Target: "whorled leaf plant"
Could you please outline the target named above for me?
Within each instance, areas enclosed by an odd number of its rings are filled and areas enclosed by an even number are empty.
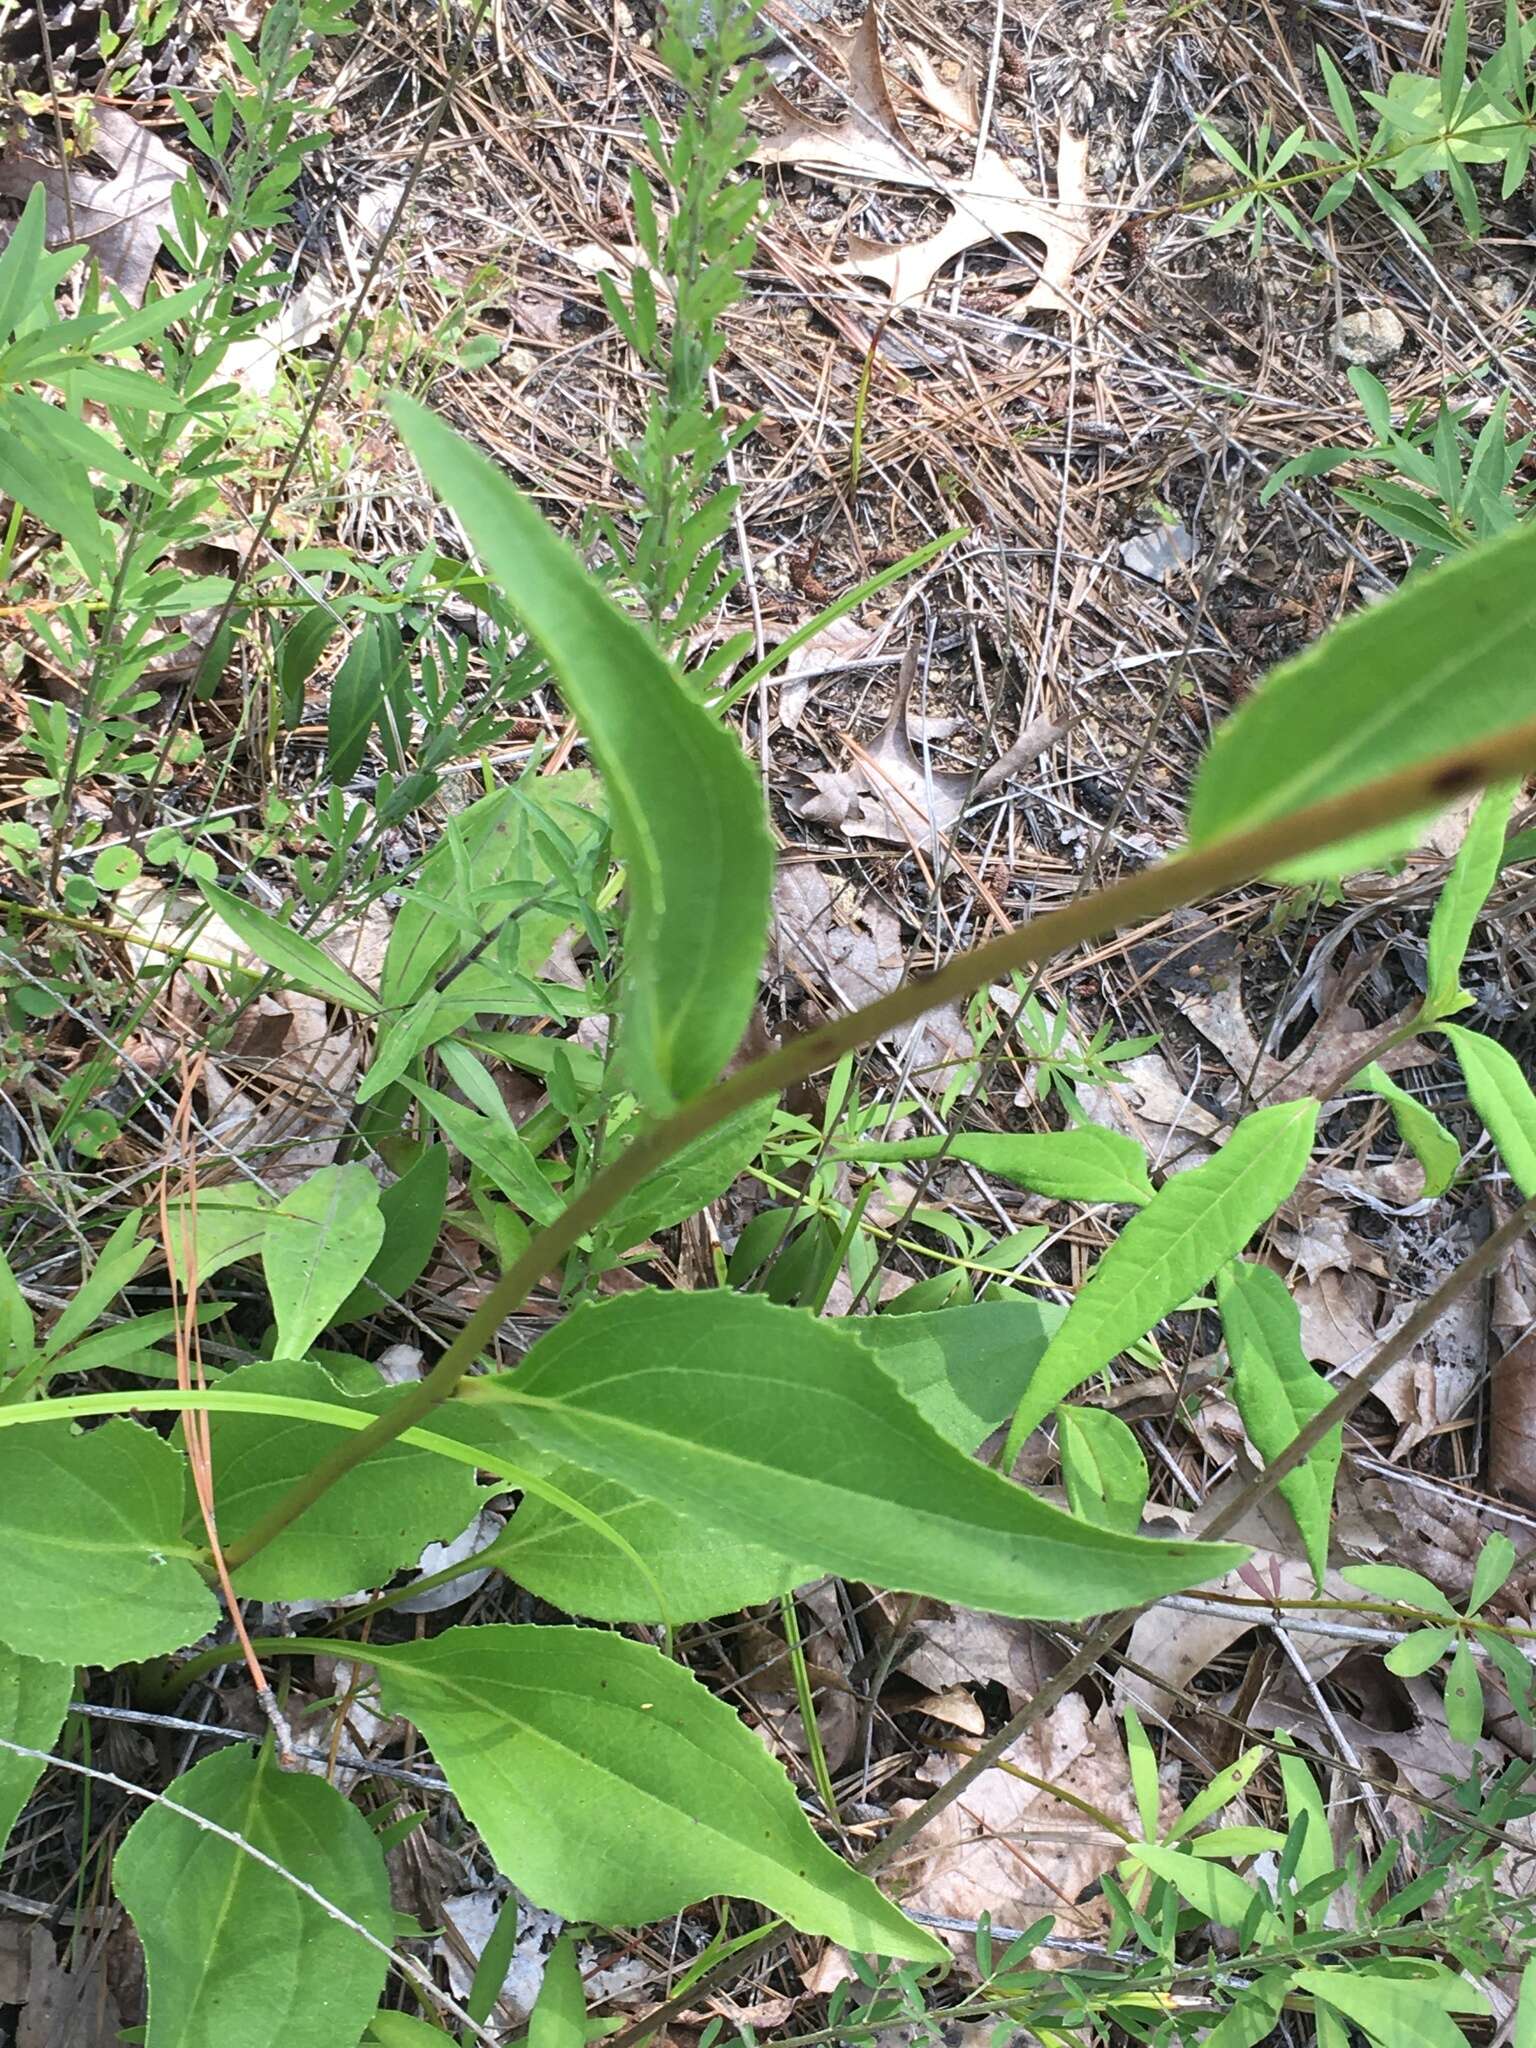
[[[734,739],[495,468],[419,407],[399,406],[401,432],[560,682],[602,775],[627,901],[617,1058],[651,1120],[563,1207],[548,1183],[525,1248],[419,1384],[394,1393],[368,1369],[308,1355],[389,1247],[377,1185],[357,1169],[329,1169],[293,1197],[208,1204],[198,1264],[261,1257],[281,1341],[294,1355],[248,1366],[206,1391],[48,1396],[51,1363],[10,1275],[0,1276],[0,1529],[12,1566],[0,1587],[0,1735],[35,1748],[63,1719],[69,1665],[176,1654],[204,1639],[218,1617],[182,1452],[132,1415],[208,1410],[234,1586],[281,1600],[405,1566],[472,1518],[481,1473],[528,1492],[545,1518],[539,1541],[489,1551],[578,1614],[668,1622],[720,1611],[830,1571],[1007,1614],[1081,1620],[1220,1576],[1245,1554],[1230,1544],[1145,1539],[1112,1513],[1065,1514],[969,1455],[989,1428],[1013,1417],[1012,1440],[1214,1279],[1221,1299],[1254,1307],[1235,1260],[1304,1171],[1319,1104],[1290,1102],[1252,1115],[1207,1166],[1153,1190],[1138,1165],[1065,1142],[1014,1158],[1020,1176],[1130,1204],[1133,1214],[1064,1318],[1018,1303],[945,1310],[893,1346],[867,1328],[727,1292],[629,1293],[573,1309],[512,1372],[480,1371],[504,1319],[635,1191],[733,1118],[932,1006],[1139,920],[1265,874],[1321,876],[1399,852],[1446,801],[1536,768],[1530,649],[1536,618],[1536,533],[1518,533],[1453,562],[1338,630],[1270,680],[1224,728],[1196,787],[1186,851],[1007,934],[721,1078],[754,1005],[768,924],[771,859],[763,801]],[[574,1920],[642,1921],[716,1891],[740,1895],[851,1948],[939,1963],[940,1945],[820,1841],[783,1775],[726,1707],[654,1648],[588,1629],[453,1627],[419,1643],[369,1645],[385,1708],[413,1719],[511,1883]],[[243,1969],[248,1929],[293,1912],[260,1869],[241,1875],[241,1915],[195,1913],[150,1946],[150,2048],[277,2042],[259,2012],[235,2035],[206,1982],[210,1954]],[[383,1894],[352,1864],[378,1847],[333,1833],[314,1795],[271,1773],[197,1767],[198,1812],[255,1830],[325,1883],[344,1847],[360,1925]],[[1304,1465],[1337,1420],[1274,1343],[1244,1326],[1235,1334],[1246,1387],[1270,1369],[1284,1382],[1250,1400],[1275,1471]],[[1536,1125],[1491,1043],[1439,1020],[1524,1192]],[[1493,826],[1477,832],[1436,946],[1436,998],[1453,1008]],[[351,2048],[371,2020],[375,1976],[326,1966],[326,2042]],[[123,1849],[130,1905],[147,1898],[176,1844],[149,1816]],[[282,932],[246,916],[241,938],[281,975],[324,972]],[[1114,1459],[1074,1438],[1074,1498],[1091,1511]],[[1288,1494],[1316,1545],[1326,1452]],[[583,1556],[609,1553],[584,1607]],[[407,1014],[380,1009],[381,1057]],[[377,1008],[336,980],[328,994]]]

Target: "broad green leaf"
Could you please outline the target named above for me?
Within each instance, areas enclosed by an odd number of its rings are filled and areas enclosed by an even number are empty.
[[[1384,1656],[1385,1666],[1396,1675],[1405,1677],[1420,1676],[1431,1668],[1450,1649],[1457,1639],[1457,1632],[1449,1626],[1417,1630],[1389,1649]]]
[[[244,1181],[201,1189],[195,1200],[172,1200],[169,1206],[169,1262],[183,1290],[190,1289],[188,1249],[199,1285],[230,1264],[259,1256],[265,1239],[267,1219],[273,1198],[261,1187]]]
[[[1536,2048],[1536,1960],[1526,1964],[1521,1976],[1512,2048]]]
[[[766,1098],[742,1110],[685,1147],[618,1202],[604,1220],[599,1234],[600,1260],[607,1263],[656,1232],[681,1222],[724,1193],[757,1156],[778,1112],[776,1098]]]
[[[0,256],[0,338],[10,338],[33,302],[38,289],[37,267],[44,253],[46,230],[46,196],[40,179],[32,188]]]
[[[822,1934],[851,1950],[937,1961],[947,1953],[818,1840],[780,1767],[732,1711],[659,1651],[595,1629],[490,1627],[449,1629],[435,1638],[373,1651],[385,1709],[414,1721],[501,1871],[535,1904],[566,1917],[609,1925],[647,1925],[718,1894],[754,1899],[807,1932]]]
[[[1386,602],[1361,610],[1291,662],[1284,664],[1219,728],[1195,786],[1189,817],[1191,843],[1200,846],[1280,817],[1455,747],[1494,735],[1529,716],[1536,657],[1536,528],[1526,524],[1415,577]],[[1285,866],[1287,879],[1316,879],[1383,862],[1411,846],[1424,821],[1418,818],[1387,827]]]
[[[388,1958],[287,1880],[288,1871],[386,1945],[395,1931],[382,1852],[363,1817],[335,1789],[314,1775],[281,1772],[272,1759],[236,1747],[209,1758],[175,1781],[169,1795],[175,1804],[236,1835],[278,1866],[277,1870],[165,1805],[153,1805],[131,1828],[114,1858],[114,1886],[144,1945],[149,1993],[147,2048],[342,2048],[357,2041],[376,2009]]]
[[[817,1576],[815,1571],[736,1537],[731,1531],[699,1522],[671,1505],[637,1496],[628,1487],[570,1465],[556,1465],[546,1475],[552,1483],[622,1533],[644,1559],[664,1599],[665,1615],[660,1611],[655,1589],[611,1543],[544,1500],[526,1498],[487,1557],[515,1582],[563,1612],[608,1621],[685,1623],[704,1620],[770,1601]]]
[[[194,1548],[181,1537],[184,1460],[150,1429],[115,1419],[82,1435],[63,1422],[0,1433],[0,1641],[24,1655],[56,1663],[114,1665],[168,1652],[194,1642],[217,1624],[221,1610],[191,1562]]]
[[[1241,1121],[1218,1153],[1205,1164],[1170,1178],[1147,1206],[1130,1218],[1078,1294],[1033,1377],[1014,1420],[1004,1461],[1007,1470],[1028,1432],[1090,1374],[1101,1369],[1197,1292],[1243,1247],[1289,1195],[1306,1167],[1318,1111],[1317,1101],[1305,1098],[1252,1113]]]
[[[1457,1619],[1456,1611],[1442,1591],[1421,1575],[1404,1567],[1385,1564],[1367,1564],[1342,1567],[1341,1576],[1349,1582],[1398,1606]]]
[[[534,1346],[517,1372],[466,1381],[458,1399],[503,1408],[515,1430],[539,1449],[653,1495],[783,1557],[802,1557],[826,1571],[1001,1613],[1040,1618],[1079,1618],[1216,1575],[1246,1554],[1232,1547],[1130,1538],[1078,1523],[948,1445],[906,1401],[850,1328],[747,1295],[637,1292],[579,1306]]]
[[[1141,1827],[1145,1838],[1152,1839],[1159,1833],[1161,1796],[1157,1758],[1143,1724],[1131,1700],[1127,1697],[1123,1704],[1126,1754]]]
[[[73,1670],[65,1664],[39,1661],[13,1652],[0,1644],[0,1737],[33,1750],[50,1751],[59,1737],[71,1694]],[[42,1763],[0,1747],[0,1856],[20,1813],[44,1767]]]
[[[587,2048],[586,2006],[573,1935],[563,1932],[549,1957],[529,2023],[527,2037],[528,2048]]]
[[[1332,2008],[1382,2048],[1467,2048],[1465,2035],[1427,1991],[1412,1982],[1357,1970],[1301,1969],[1294,1978],[1294,1988]]]
[[[1447,1728],[1452,1740],[1464,1745],[1475,1745],[1482,1735],[1484,1716],[1484,1698],[1475,1656],[1468,1640],[1463,1636],[1456,1644],[1444,1684],[1444,1700]]]
[[[338,1324],[376,1314],[391,1301],[400,1299],[428,1266],[443,1222],[449,1171],[449,1156],[446,1146],[429,1145],[399,1179],[379,1192],[378,1203],[384,1236],[363,1278],[337,1309],[333,1321]]]
[[[1437,1027],[1448,1038],[1457,1057],[1474,1108],[1491,1135],[1508,1172],[1525,1199],[1536,1195],[1536,1096],[1520,1064],[1506,1048],[1491,1039],[1463,1027],[1443,1023]]]
[[[1063,1479],[1073,1513],[1106,1528],[1132,1533],[1139,1527],[1149,1488],[1147,1463],[1133,1432],[1120,1417],[1098,1409],[1064,1406],[1057,1413]]]
[[[931,1312],[859,1318],[849,1326],[857,1340],[872,1349],[878,1363],[894,1380],[904,1396],[946,1441],[969,1454],[1012,1413],[1065,1312],[1055,1303],[1020,1300],[966,1304]]]
[[[903,1162],[941,1157],[968,1164],[1044,1196],[1066,1200],[1144,1205],[1154,1198],[1142,1148],[1124,1135],[1093,1125],[1058,1133],[1032,1134],[963,1132],[947,1137],[932,1135],[901,1141],[853,1141],[838,1148],[835,1157],[863,1163]]]
[[[1185,1902],[1218,1924],[1240,1929],[1259,1896],[1253,1886],[1233,1872],[1182,1850],[1141,1842],[1130,1849],[1129,1857],[1172,1885]]]
[[[646,635],[611,600],[508,479],[422,408],[397,397],[393,416],[428,478],[459,517],[486,567],[552,665],[603,774],[617,853],[625,865],[631,907],[626,928],[619,1045],[627,1078],[647,1108],[658,1112],[710,1085],[738,1047],[754,1003],[768,923],[773,853],[756,778],[733,735],[692,699]]]
[[[1392,1079],[1378,1062],[1371,1062],[1348,1082],[1349,1089],[1373,1092],[1391,1107],[1399,1136],[1414,1154],[1425,1171],[1423,1199],[1436,1199],[1448,1189],[1461,1163],[1461,1146],[1451,1132],[1416,1098]]]
[[[1232,1367],[1234,1397],[1247,1434],[1267,1466],[1288,1449],[1299,1433],[1331,1399],[1332,1389],[1310,1364],[1302,1347],[1300,1311],[1279,1276],[1263,1265],[1235,1259],[1217,1276],[1217,1301]],[[1342,1429],[1333,1429],[1280,1484],[1280,1491],[1296,1522],[1320,1594],[1326,1569],[1334,1486],[1342,1452]]]
[[[36,1346],[34,1318],[4,1254],[0,1249],[0,1373],[9,1378],[31,1363]]]
[[[234,1574],[236,1589],[243,1597],[266,1600],[329,1599],[386,1583],[396,1570],[415,1564],[428,1542],[452,1540],[473,1521],[482,1499],[471,1470],[396,1440],[353,1469]],[[208,1418],[220,1536],[227,1545],[239,1539],[338,1443],[335,1430],[317,1422],[251,1413],[219,1413]],[[384,1387],[364,1399],[344,1393],[321,1365],[281,1358],[245,1366],[220,1381],[221,1390],[322,1400],[369,1416],[397,1402],[399,1391]],[[185,1511],[187,1531],[194,1536],[201,1528],[189,1481]]]
[[[87,477],[64,448],[37,441],[8,425],[0,425],[0,492],[28,509],[41,523],[53,529],[72,548],[87,571],[99,577],[106,572],[109,556],[106,526],[96,512]]]
[[[1242,1990],[1232,2007],[1202,2039],[1202,2048],[1257,2048],[1278,2038],[1277,2024],[1289,1986],[1287,1973],[1277,1971],[1256,1981]]]
[[[498,927],[515,911],[515,965],[522,973],[536,972],[571,919],[526,904],[526,898],[549,893],[554,878],[538,836],[553,827],[580,850],[595,844],[603,827],[593,808],[597,796],[595,778],[585,769],[568,769],[550,776],[535,776],[490,792],[450,820],[442,838],[420,867],[393,926],[381,978],[381,1000],[392,1009],[414,1002],[455,959],[470,952],[483,931]],[[516,887],[513,897],[500,893],[504,884]]]
[[[339,964],[318,943],[296,932],[256,906],[205,880],[198,884],[207,903],[248,951],[294,986],[364,1015],[378,1014],[379,1000],[364,984]]]
[[[1518,785],[1507,783],[1488,788],[1477,808],[1433,910],[1427,949],[1427,987],[1422,1011],[1426,1021],[1438,1020],[1470,1006],[1474,999],[1461,989],[1460,974],[1472,931],[1494,885],[1502,862],[1506,833]]]
[[[401,632],[397,620],[389,614],[375,613],[364,620],[331,681],[327,717],[327,777],[335,786],[348,784],[360,766],[375,719],[382,722],[387,692],[393,675],[403,664]]]
[[[268,1213],[262,1247],[262,1261],[276,1320],[276,1355],[302,1359],[315,1339],[332,1322],[378,1252],[384,1233],[378,1185],[364,1163],[323,1168],[281,1199]]]

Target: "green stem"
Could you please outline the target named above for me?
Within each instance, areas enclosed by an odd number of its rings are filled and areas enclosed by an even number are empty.
[[[911,978],[870,1005],[788,1038],[778,1050],[750,1064],[641,1132],[529,1243],[428,1373],[386,1414],[341,1444],[225,1552],[231,1569],[247,1562],[359,1463],[421,1421],[449,1397],[527,1296],[629,1192],[687,1145],[767,1095],[775,1097],[835,1063],[839,1057],[1001,977],[1244,883],[1299,857],[1395,821],[1429,812],[1495,780],[1536,770],[1536,718],[1503,732],[1192,852],[1184,852],[954,957],[931,975]]]

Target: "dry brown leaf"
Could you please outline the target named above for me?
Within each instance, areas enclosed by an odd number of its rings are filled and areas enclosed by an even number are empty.
[[[1127,1669],[1116,1678],[1118,1696],[1131,1698],[1138,1708],[1170,1720],[1190,1709],[1177,1695],[1188,1690],[1193,1679],[1250,1630],[1264,1625],[1264,1611],[1258,1607],[1197,1614],[1159,1604],[1141,1615],[1133,1628],[1126,1659],[1151,1674],[1150,1680]],[[1276,1589],[1281,1600],[1311,1600],[1317,1593],[1310,1569],[1302,1560],[1257,1550],[1248,1565],[1212,1583],[1206,1590],[1252,1599]],[[1353,1651],[1352,1643],[1298,1629],[1289,1630],[1289,1639],[1314,1677],[1325,1675]],[[1325,1575],[1324,1592],[1344,1602],[1358,1601],[1358,1592],[1332,1570]],[[1349,1619],[1344,1609],[1332,1618]]]
[[[1010,164],[992,149],[984,150],[973,175],[961,184],[945,187],[955,211],[941,228],[923,240],[897,245],[878,244],[849,236],[850,257],[836,268],[842,273],[884,284],[895,307],[922,300],[948,262],[971,248],[1001,240],[1015,243],[1021,238],[1043,245],[1037,278],[1021,302],[1026,310],[1071,311],[1068,287],[1087,242],[1086,141],[1064,129],[1057,144],[1057,201],[1049,202],[1032,193]]]
[[[22,2005],[16,2026],[15,2048],[117,2048],[122,2022],[115,1998],[105,1979],[100,1946],[87,1951],[72,1970],[61,1968],[56,1961],[54,1940],[40,1923],[30,1930],[26,2002]]]
[[[1167,1172],[1187,1171],[1205,1162],[1228,1133],[1229,1125],[1193,1099],[1189,1089],[1179,1083],[1162,1052],[1153,1050],[1117,1065],[1115,1085],[1103,1087],[1086,1083],[1075,1091],[1086,1115],[1097,1124],[1122,1131],[1144,1147],[1155,1164]],[[1034,1098],[1027,1085],[1014,1100],[1021,1106]],[[994,997],[1006,992],[993,989]]]
[[[830,991],[841,1008],[854,1009],[895,987],[904,976],[905,964],[898,919],[874,898],[862,898],[853,883],[804,863],[782,868],[774,884],[775,936],[783,967],[810,992]],[[932,1010],[916,1028],[912,1067],[915,1079],[932,1070],[943,1080],[955,1062],[972,1058],[975,1052],[957,1005]],[[906,1027],[888,1040],[905,1048],[909,1041]]]
[[[910,1911],[973,1920],[986,1912],[1003,1925],[1026,1926],[1046,1913],[1056,1916],[1056,1937],[1091,1938],[1107,1925],[1108,1907],[1101,1896],[1078,1905],[1081,1895],[1123,1857],[1125,1832],[1140,1832],[1124,1749],[1106,1709],[1093,1716],[1080,1695],[1068,1694],[1046,1719],[1012,1746],[1003,1761],[1015,1770],[1069,1792],[1106,1816],[1103,1824],[1007,1768],[991,1768],[915,1836],[901,1870],[903,1906]],[[960,1768],[963,1758],[935,1754],[918,1775],[941,1786]],[[1036,1966],[1060,1966],[1060,1952],[1044,1950],[1034,1956]],[[897,1813],[916,1811],[918,1801],[897,1802]],[[970,1937],[948,1936],[957,1951],[968,1945]]]
[[[1528,1235],[1516,1241],[1494,1277],[1489,1322],[1493,1343],[1502,1353],[1492,1371],[1490,1397],[1489,1485],[1536,1506],[1536,1246]],[[1495,1203],[1492,1221],[1496,1227],[1506,1219],[1503,1205]]]
[[[0,194],[23,202],[36,185],[43,185],[46,200],[48,244],[54,248],[82,242],[96,257],[103,276],[116,285],[133,304],[141,303],[161,246],[159,228],[173,224],[172,192],[191,172],[186,162],[168,149],[155,132],[105,101],[96,101],[91,111],[91,154],[111,166],[109,178],[95,176],[76,163],[65,169],[12,148],[0,156]]]
[[[914,1704],[914,1710],[973,1735],[982,1737],[987,1731],[987,1716],[974,1695],[963,1686],[957,1686],[940,1693],[924,1694]]]
[[[222,358],[221,370],[252,395],[265,397],[276,388],[282,357],[307,349],[329,331],[344,300],[321,273],[317,273],[288,299],[278,312],[248,336],[233,343]]]
[[[962,1687],[995,1683],[1004,1687],[1014,1710],[1032,1695],[1060,1668],[1061,1658],[1031,1624],[958,1607],[916,1623],[917,1645],[900,1658],[899,1669],[935,1694],[948,1695]]]
[[[758,161],[786,165],[814,175],[937,191],[951,203],[952,215],[935,234],[911,243],[887,246],[850,236],[848,260],[834,267],[841,273],[884,284],[897,307],[921,299],[949,260],[980,244],[1023,237],[1044,247],[1038,275],[1022,302],[1027,309],[1070,310],[1066,290],[1088,239],[1087,141],[1063,128],[1058,141],[1055,202],[1035,195],[997,150],[983,150],[970,177],[958,183],[930,170],[904,130],[891,97],[881,52],[873,0],[846,46],[848,111],[834,124],[804,113],[771,87],[765,97],[782,123],[778,134],[758,144]],[[965,133],[976,134],[980,126],[972,100],[942,80],[924,54],[912,52],[919,79],[918,95]]]
[[[968,72],[959,83],[950,82],[941,75],[926,51],[919,46],[908,46],[907,53],[917,75],[916,91],[931,109],[964,133],[974,136],[980,132],[980,120],[973,80]]]
[[[888,629],[886,622],[861,626],[850,617],[834,620],[791,654],[784,666],[778,701],[779,722],[784,729],[797,730],[811,695],[811,679],[819,673],[843,667],[877,651]]]
[[[1487,1344],[1483,1305],[1477,1291],[1469,1291],[1444,1311],[1424,1337],[1422,1347],[1389,1369],[1371,1391],[1401,1427],[1391,1455],[1401,1459],[1417,1444],[1448,1426],[1467,1411],[1486,1370]],[[1412,1310],[1405,1304],[1380,1333],[1385,1339]]]
[[[876,7],[872,0],[846,45],[848,111],[834,124],[800,111],[771,85],[763,97],[781,121],[779,133],[760,142],[756,152],[759,163],[778,163],[819,175],[893,182],[926,189],[935,182],[904,130],[889,93],[880,49]]]
[[[909,706],[915,680],[917,648],[915,644],[903,663],[888,719],[869,749],[860,751],[849,770],[813,772],[809,778],[815,794],[790,796],[790,807],[802,818],[839,829],[849,838],[867,838],[919,849],[954,829],[970,805],[1010,779],[1056,741],[1065,728],[1048,720],[1033,721],[992,765],[974,776],[939,769],[918,756],[909,733]]]

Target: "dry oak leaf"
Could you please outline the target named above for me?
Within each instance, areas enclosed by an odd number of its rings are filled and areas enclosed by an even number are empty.
[[[846,45],[847,110],[835,124],[807,114],[771,87],[764,97],[781,122],[780,132],[757,145],[757,161],[785,165],[815,175],[939,191],[954,207],[950,219],[932,236],[904,245],[886,245],[850,237],[850,256],[836,271],[885,284],[896,307],[922,299],[947,262],[977,244],[1023,237],[1044,247],[1038,278],[1024,298],[1025,308],[1069,310],[1066,289],[1088,239],[1087,140],[1062,128],[1058,144],[1055,203],[1034,195],[998,151],[983,148],[968,179],[957,185],[931,170],[904,130],[892,100],[881,54],[873,0]],[[968,103],[922,59],[918,95],[971,133],[978,127]]]
[[[875,6],[872,0],[845,47],[848,111],[834,124],[800,110],[773,87],[766,87],[763,98],[782,123],[778,133],[759,142],[755,155],[760,163],[785,165],[816,175],[886,181],[928,190],[935,182],[920,154],[905,133],[889,93],[881,55]]]
[[[1034,195],[1010,164],[993,149],[984,150],[970,179],[945,191],[955,208],[948,221],[930,237],[906,244],[884,245],[849,236],[849,259],[837,267],[841,272],[886,285],[895,307],[922,300],[939,274],[952,259],[980,244],[1024,238],[1044,247],[1036,281],[1022,300],[1025,309],[1071,311],[1068,287],[1088,238],[1086,192],[1087,140],[1062,129],[1057,156],[1057,200],[1053,203]]]

